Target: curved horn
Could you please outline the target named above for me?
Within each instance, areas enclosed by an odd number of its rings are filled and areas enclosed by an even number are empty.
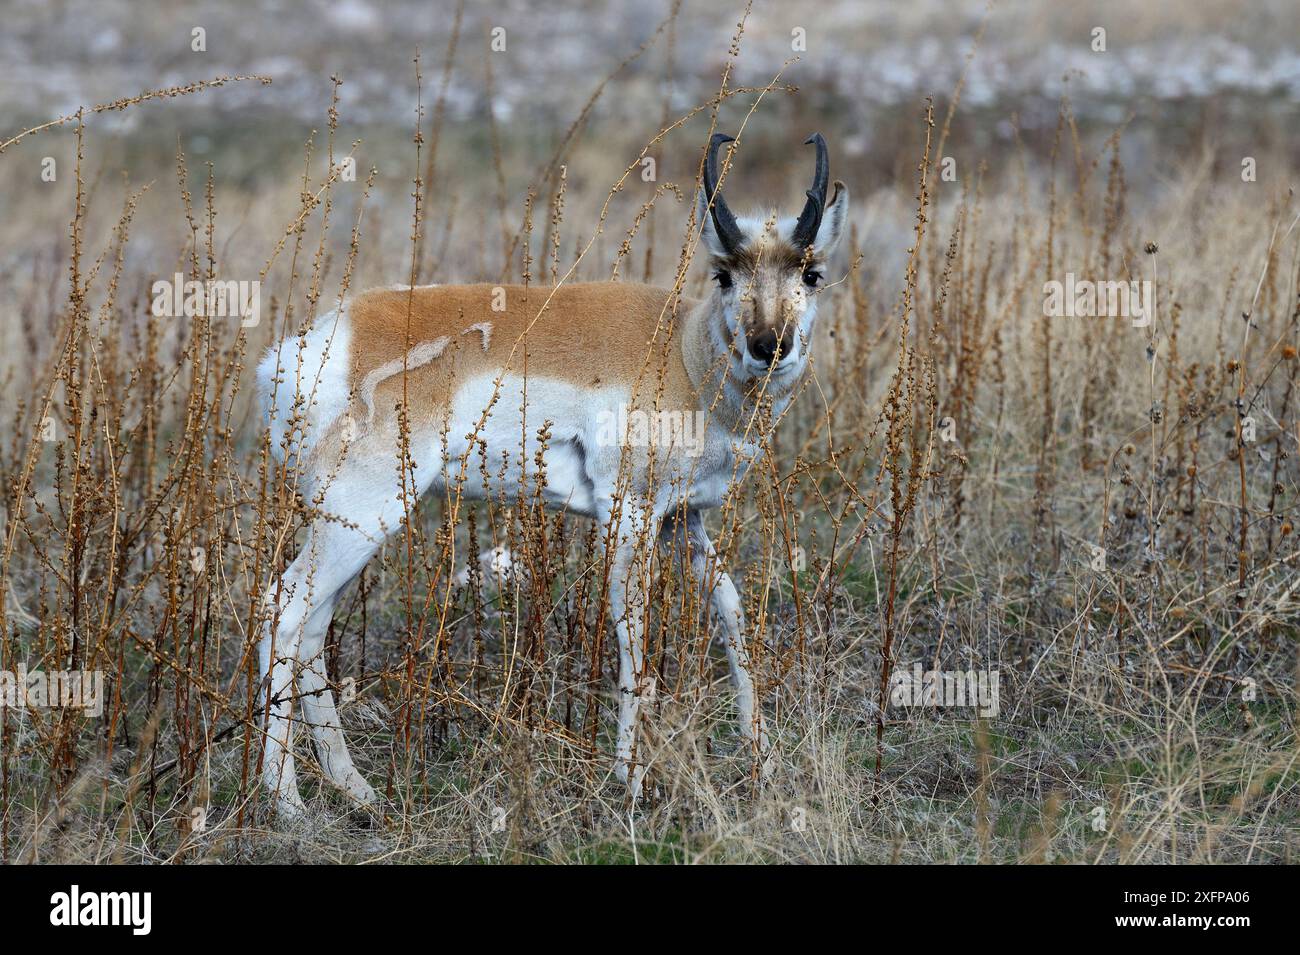
[[[826,200],[826,194],[829,182],[829,163],[826,142],[820,133],[814,133],[804,143],[816,146],[816,162],[812,188],[806,191],[807,201],[797,221],[792,237],[793,244],[799,249],[803,249],[814,244],[821,222]]]
[[[723,143],[732,142],[734,138],[722,133],[715,133],[711,138],[705,163],[703,185],[706,199],[710,205],[715,230],[724,249],[729,255],[734,253],[743,242],[743,236],[732,213],[718,190],[718,178],[717,157],[718,149]]]

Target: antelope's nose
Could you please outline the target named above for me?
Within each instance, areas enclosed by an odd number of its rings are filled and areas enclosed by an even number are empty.
[[[749,351],[753,358],[763,364],[769,366],[778,360],[779,356],[784,356],[790,352],[791,341],[779,338],[776,332],[772,330],[767,330],[750,338],[748,342]]]

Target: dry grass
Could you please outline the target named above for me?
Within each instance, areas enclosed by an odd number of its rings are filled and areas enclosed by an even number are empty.
[[[0,851],[5,861],[997,861],[1169,862],[1292,861],[1300,834],[1296,730],[1297,552],[1295,531],[1300,240],[1288,155],[1256,157],[1273,175],[1243,184],[1235,156],[1208,147],[1167,171],[1170,189],[1132,196],[1116,130],[1100,138],[1080,131],[1067,100],[1044,157],[1021,145],[948,183],[938,173],[956,127],[922,103],[900,122],[910,175],[899,187],[856,190],[854,233],[801,396],[772,440],[769,461],[708,524],[743,594],[759,691],[779,748],[775,783],[761,789],[731,715],[724,664],[678,567],[658,561],[648,633],[659,691],[647,728],[653,797],[633,808],[611,772],[614,651],[608,636],[602,535],[587,522],[542,511],[534,487],[503,503],[409,502],[409,519],[341,601],[328,637],[330,681],[357,690],[342,712],[354,756],[387,801],[379,818],[347,808],[314,772],[306,739],[299,743],[312,818],[300,827],[272,827],[257,783],[260,746],[255,648],[265,593],[289,559],[314,503],[291,495],[250,401],[251,360],[356,287],[409,281],[652,279],[698,291],[708,279],[684,239],[700,145],[717,110],[731,131],[793,92],[784,82],[735,88],[636,126],[661,171],[657,184],[639,181],[639,146],[610,157],[584,113],[529,175],[526,209],[508,202],[500,131],[493,126],[467,184],[445,151],[440,80],[424,79],[417,141],[383,161],[405,170],[398,188],[360,162],[355,183],[338,178],[346,126],[333,107],[293,178],[228,186],[180,153],[172,180],[120,185],[99,160],[91,114],[5,147],[0,165],[59,156],[59,203],[18,194],[10,221],[45,223],[16,235],[0,281],[4,289],[0,669],[102,669],[110,692],[101,718],[63,711],[0,712]],[[882,708],[889,666],[997,670],[1001,712],[981,721],[965,709]],[[263,280],[261,324],[152,316],[150,282],[173,274]],[[1119,318],[1043,318],[1043,282],[1078,277],[1153,281],[1158,311],[1146,329]],[[523,573],[488,581],[468,555],[507,545]],[[788,169],[742,138],[738,168]],[[643,53],[672,59],[672,16]]]

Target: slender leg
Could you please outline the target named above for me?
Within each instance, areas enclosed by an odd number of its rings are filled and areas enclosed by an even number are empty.
[[[390,476],[351,464],[335,478],[326,496],[324,511],[342,520],[319,519],[310,527],[306,544],[268,599],[279,597],[278,623],[273,634],[268,626],[259,649],[259,661],[271,695],[263,761],[264,783],[276,800],[277,811],[289,817],[301,813],[304,807],[297,788],[292,743],[292,715],[295,675],[298,679],[297,694],[302,700],[302,712],[317,743],[323,768],[333,782],[364,803],[375,796],[352,764],[339,724],[332,695],[324,682],[320,656],[333,605],[338,592],[360,572],[391,529],[398,525],[404,512]]]
[[[744,619],[740,598],[728,574],[723,570],[697,510],[688,510],[683,521],[665,521],[661,542],[675,550],[681,543],[679,536],[684,525],[690,572],[698,585],[704,588],[721,629],[735,692],[739,725],[744,738],[749,741],[763,777],[767,778],[771,773],[770,742],[761,708],[756,707],[750,660],[743,637]]]
[[[611,611],[619,645],[620,663],[618,684],[619,716],[614,768],[619,779],[626,783],[632,800],[639,798],[645,773],[645,762],[637,747],[638,725],[642,699],[649,687],[644,644],[645,582],[648,560],[638,552],[638,539],[654,540],[654,530],[644,522],[653,520],[643,510],[623,519],[614,533],[610,588]],[[607,509],[605,525],[610,526]]]
[[[302,662],[298,677],[302,708],[302,718],[312,736],[318,759],[328,778],[358,803],[373,804],[377,798],[373,789],[355,767],[345,741],[332,692],[326,679],[324,661],[324,639],[335,601],[331,601],[314,613],[309,623],[310,639],[305,632],[298,656]]]
[[[292,627],[285,627],[282,613],[281,625],[274,630],[268,625],[259,644],[259,662],[264,690],[269,696],[269,705],[265,696],[259,699],[258,706],[267,705],[263,760],[263,780],[266,790],[272,795],[277,811],[282,817],[291,818],[300,815],[305,808],[298,790],[295,765],[292,753],[292,696],[294,689],[293,673],[296,663],[297,637]]]

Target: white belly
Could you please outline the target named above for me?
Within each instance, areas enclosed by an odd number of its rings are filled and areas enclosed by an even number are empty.
[[[530,377],[527,387],[527,408],[525,416],[523,380],[516,377],[505,377],[498,391],[493,376],[470,380],[457,391],[452,404],[447,439],[447,463],[434,482],[438,487],[462,481],[463,494],[472,499],[517,500],[522,485],[525,498],[533,497],[540,482],[545,505],[586,515],[594,514],[594,487],[588,475],[582,440],[588,429],[587,420],[609,395],[593,401],[591,393],[562,382]],[[538,433],[545,426],[550,426],[540,470],[536,458],[543,445]],[[486,453],[477,441],[471,446],[466,436],[472,433],[486,445]],[[441,457],[441,434],[434,455]],[[490,406],[491,410],[485,420],[483,411]]]

